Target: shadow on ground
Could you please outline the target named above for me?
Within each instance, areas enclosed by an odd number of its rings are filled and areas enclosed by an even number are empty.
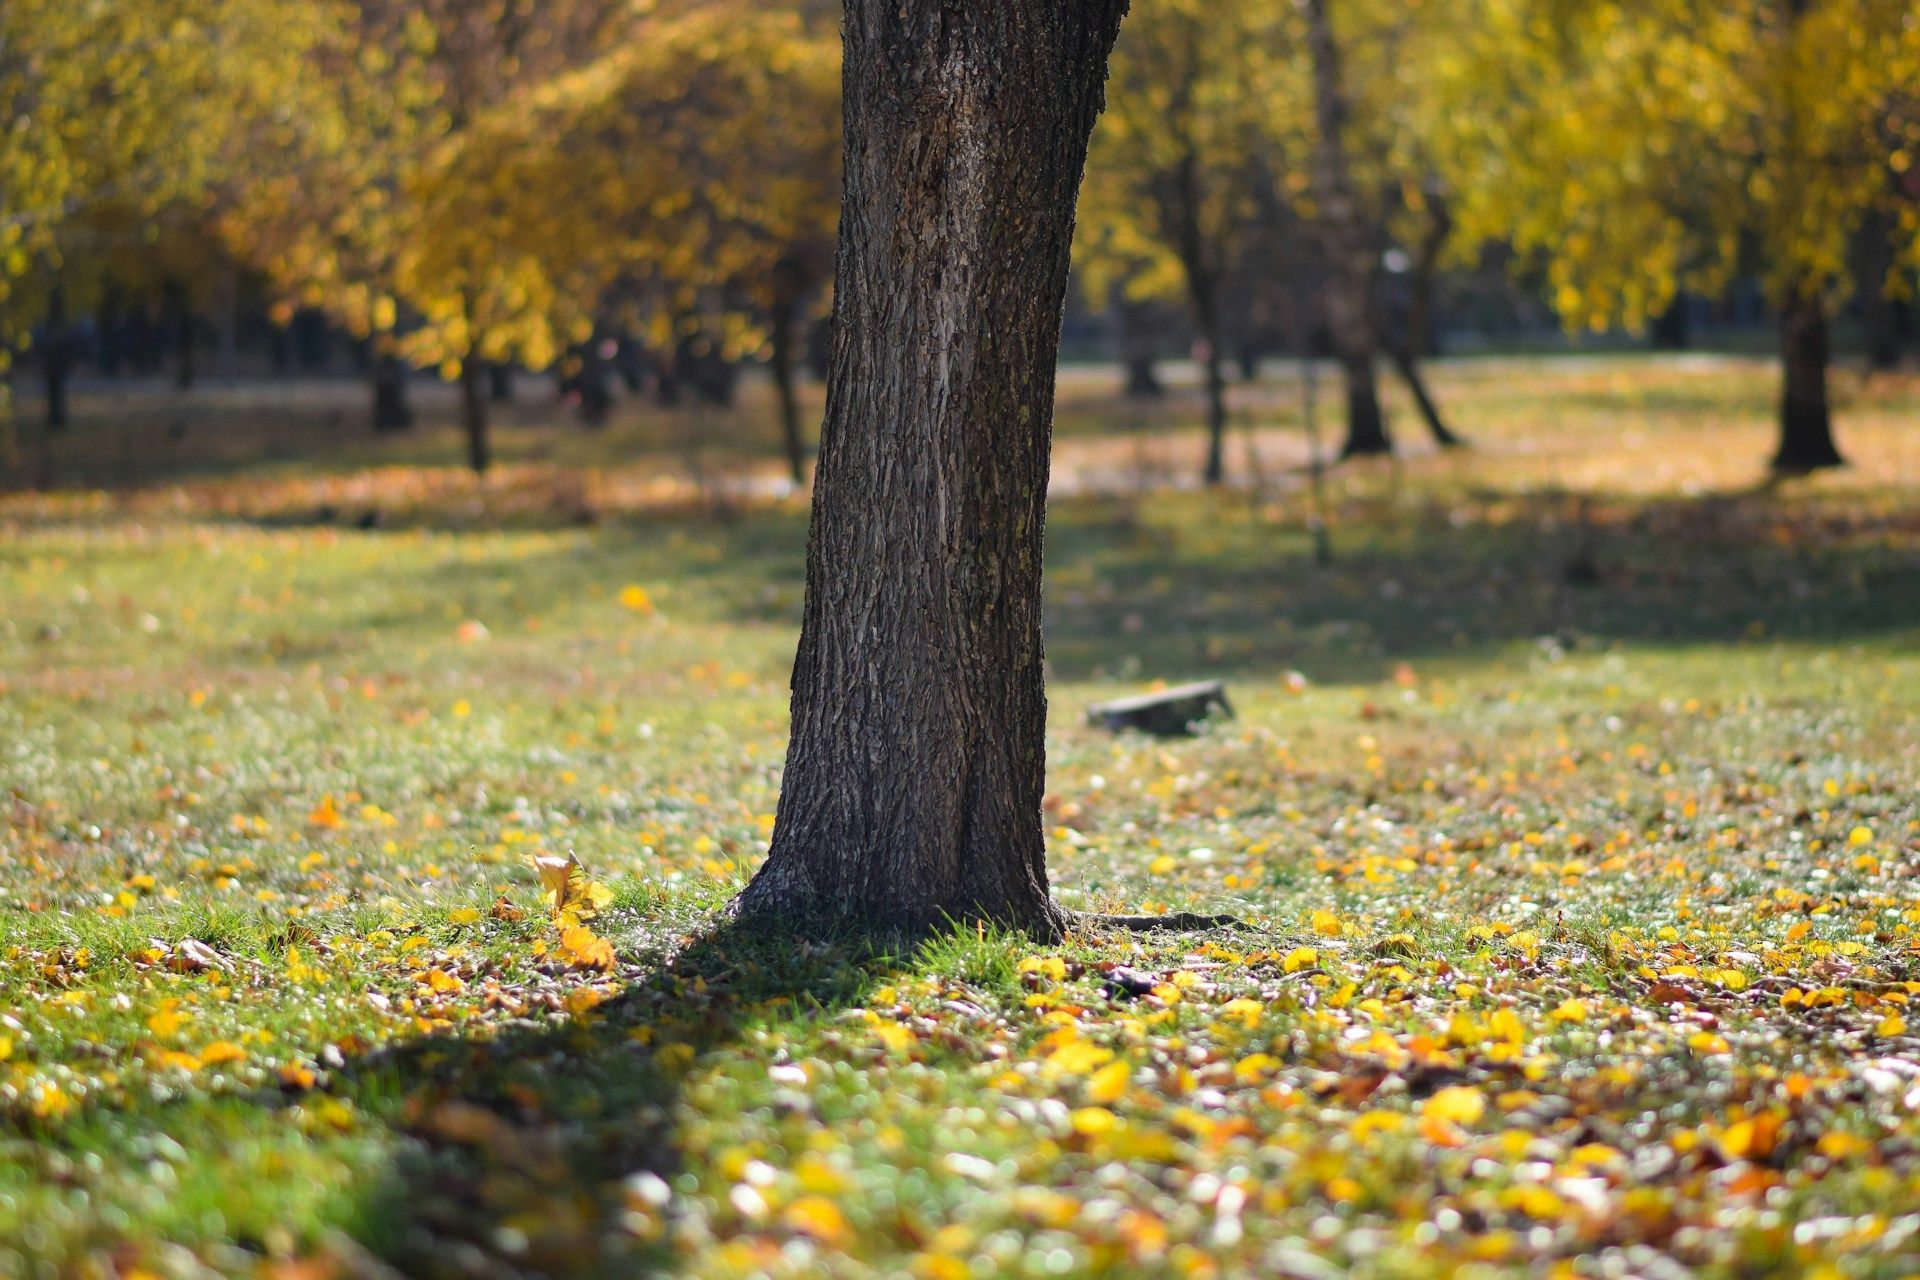
[[[577,1017],[478,1036],[433,1036],[354,1063],[334,1086],[344,1094],[388,1100],[399,1145],[391,1166],[368,1178],[352,1219],[362,1224],[362,1243],[335,1240],[332,1250],[348,1275],[439,1277],[642,1274],[673,1269],[671,1180],[680,1169],[673,1114],[680,1076],[701,1054],[733,1044],[754,1024],[803,1010],[825,1016],[860,1001],[885,970],[884,961],[709,921],[688,937],[661,940],[661,959],[616,996]]]
[[[1882,512],[1827,503],[1777,501],[1767,492],[1653,500],[1474,490],[1445,500],[1381,497],[1349,504],[1333,521],[1333,564],[1317,566],[1297,511],[1271,517],[1246,510],[1178,509],[1187,519],[1120,503],[1087,506],[1055,524],[1049,547],[1048,651],[1053,673],[1067,681],[1269,675],[1294,667],[1321,681],[1378,681],[1400,662],[1484,658],[1511,642],[1537,640],[1566,649],[1622,643],[1730,643],[1759,638],[1832,642],[1898,635],[1920,628],[1920,515],[1898,508]]]

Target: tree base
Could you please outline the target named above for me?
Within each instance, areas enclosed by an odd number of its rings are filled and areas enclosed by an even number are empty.
[[[736,924],[750,924],[795,937],[837,942],[856,940],[903,948],[914,947],[930,938],[982,927],[1021,933],[1040,943],[1059,943],[1077,918],[1049,898],[986,909],[977,904],[927,911],[849,911],[846,903],[823,905],[816,896],[784,875],[767,876],[766,867],[727,905],[726,916]]]
[[[1092,913],[1074,913],[1070,920],[1075,926],[1096,927],[1144,932],[1201,932],[1222,929],[1242,929],[1246,923],[1232,914],[1208,914],[1189,912],[1174,912],[1161,915],[1124,915]]]
[[[1822,470],[1846,467],[1848,463],[1833,446],[1824,448],[1798,449],[1791,452],[1783,449],[1772,458],[1769,466],[1776,476],[1803,476]]]
[[[1338,459],[1342,461],[1362,457],[1377,457],[1390,456],[1393,452],[1391,441],[1385,437],[1356,439],[1350,437],[1343,445]]]

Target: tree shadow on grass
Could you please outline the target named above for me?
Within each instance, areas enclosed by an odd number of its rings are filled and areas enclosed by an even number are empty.
[[[687,937],[612,998],[563,1020],[525,1023],[488,1036],[436,1036],[371,1055],[344,1072],[336,1087],[351,1096],[386,1100],[402,1143],[397,1158],[361,1192],[348,1217],[360,1224],[361,1245],[337,1241],[331,1247],[347,1275],[445,1278],[634,1275],[675,1270],[669,1185],[681,1168],[674,1117],[682,1076],[701,1055],[734,1044],[755,1025],[798,1012],[825,1015],[859,1002],[887,970],[888,959],[845,946],[810,944],[717,920]]]
[[[1907,505],[1854,510],[1832,501],[1783,502],[1767,490],[1693,498],[1647,498],[1540,491],[1471,490],[1414,504],[1390,498],[1351,502],[1334,522],[1334,564],[1316,566],[1302,521],[1222,509],[1203,521],[1143,520],[1126,504],[1086,505],[1053,526],[1047,615],[1049,660],[1054,674],[1068,681],[1267,675],[1297,667],[1319,681],[1372,682],[1398,663],[1486,657],[1511,642],[1543,639],[1561,646],[1725,644],[1760,638],[1831,644],[1896,638],[1920,630],[1920,515]]]

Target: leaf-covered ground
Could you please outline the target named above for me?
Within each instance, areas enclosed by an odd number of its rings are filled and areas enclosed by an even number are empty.
[[[1248,927],[1210,934],[1078,936],[1059,949],[968,933],[895,957],[732,934],[715,914],[763,850],[778,782],[804,513],[786,505],[712,519],[534,506],[510,532],[471,527],[491,496],[429,471],[370,473],[367,501],[417,501],[368,531],[248,509],[264,480],[248,472],[179,492],[0,503],[0,1274],[33,1277],[683,1275],[975,1276],[1912,1275],[1920,1272],[1920,619],[1920,472],[1897,479],[1917,398],[1900,382],[1858,393],[1855,474],[1763,491],[1724,475],[1764,455],[1763,406],[1736,377],[1663,371],[1621,440],[1565,423],[1606,409],[1591,371],[1541,368],[1527,397],[1491,378],[1451,386],[1480,453],[1337,477],[1333,568],[1312,565],[1302,493],[1064,501],[1055,511],[1049,592],[1054,718],[1047,818],[1057,891],[1073,907],[1234,911]],[[1109,737],[1080,723],[1086,702],[1152,678],[1226,677],[1240,715],[1187,742]]]

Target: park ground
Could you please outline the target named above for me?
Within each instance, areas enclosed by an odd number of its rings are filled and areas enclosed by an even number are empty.
[[[1920,381],[1841,375],[1843,473],[1766,485],[1772,373],[1753,361],[1612,359],[1446,364],[1435,377],[1473,451],[1336,469],[1325,488],[1333,563],[1316,565],[1294,375],[1239,389],[1231,463],[1261,480],[1212,496],[1170,486],[1200,464],[1190,392],[1134,409],[1091,372],[1066,378],[1048,586],[1052,722],[1046,826],[1056,892],[1072,908],[1232,911],[1246,927],[1203,934],[1078,934],[1057,948],[971,930],[895,955],[731,933],[717,914],[765,850],[777,788],[803,563],[804,500],[779,493],[770,407],[754,386],[737,412],[639,413],[589,434],[534,398],[502,415],[502,468],[483,485],[464,475],[443,400],[416,436],[365,438],[353,387],[88,394],[58,461],[74,490],[0,503],[0,1274],[23,1277],[768,1276],[1908,1276],[1920,1274],[1920,633]],[[1226,679],[1238,715],[1187,741],[1106,736],[1082,721],[1096,698],[1202,675]]]

